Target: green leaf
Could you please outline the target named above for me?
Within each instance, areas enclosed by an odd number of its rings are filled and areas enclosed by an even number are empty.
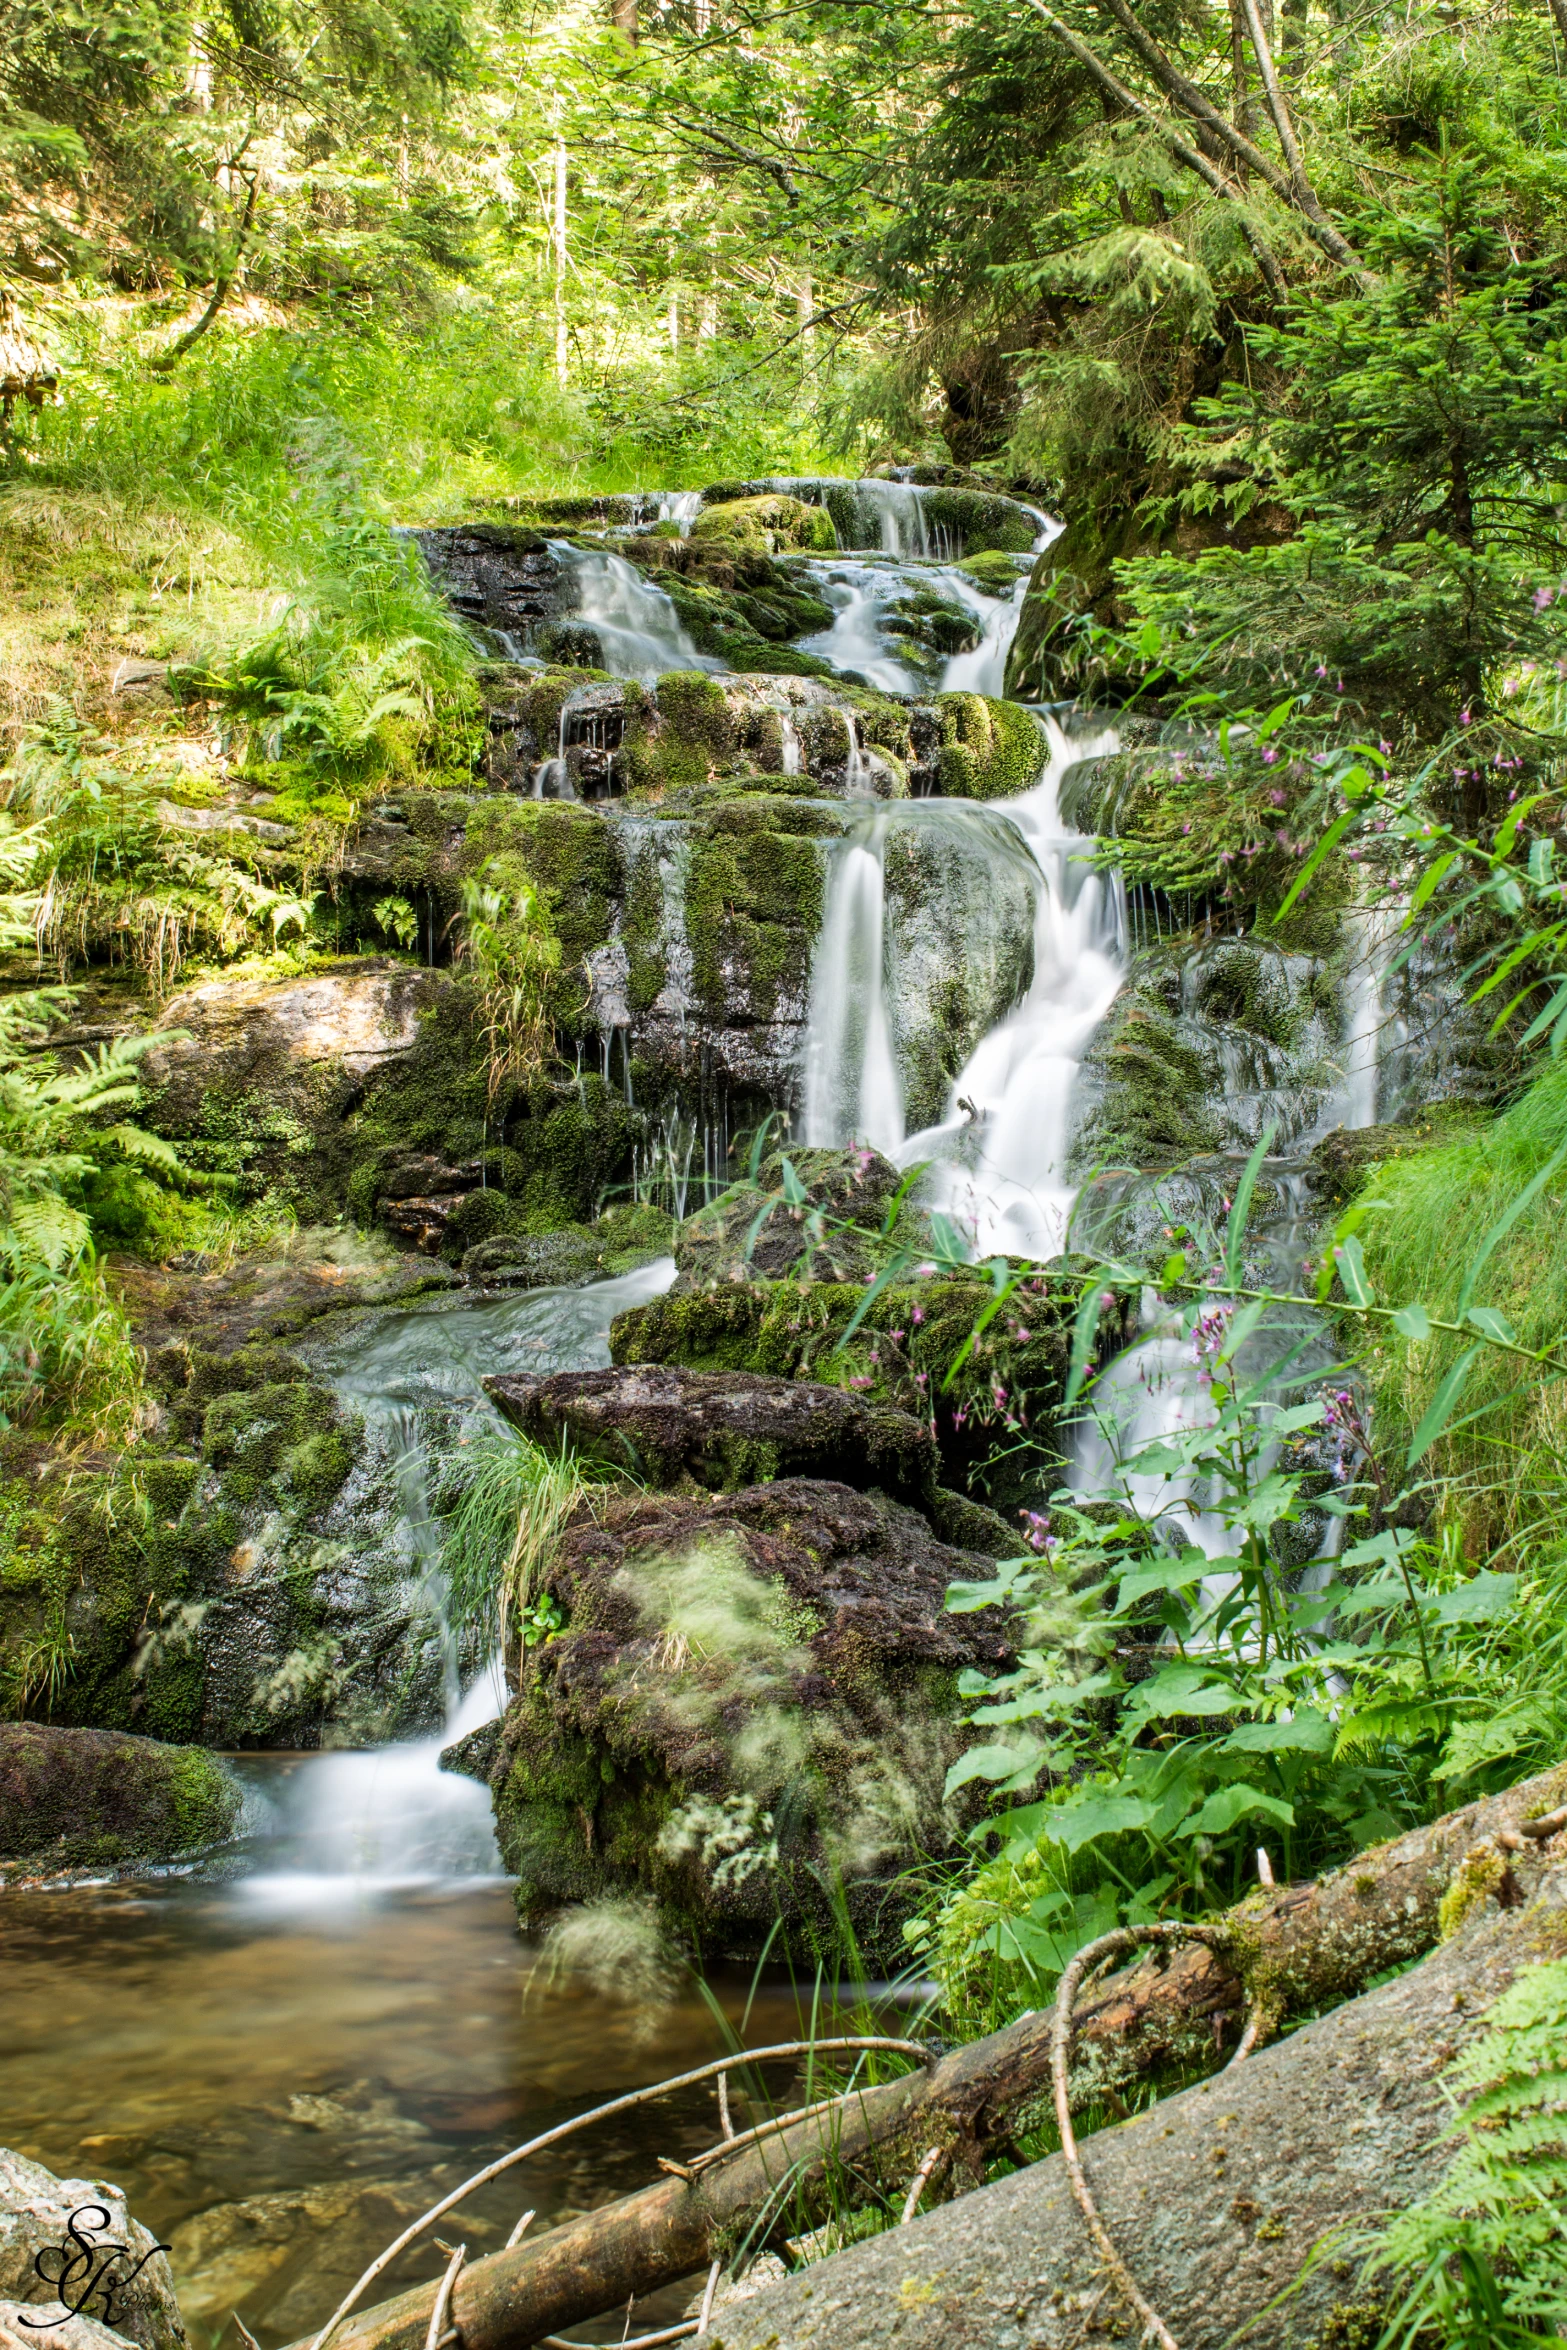
[[[1332,1750],[1335,1734],[1332,1724],[1314,1708],[1302,1707],[1292,1718],[1245,1724],[1232,1733],[1222,1744],[1220,1752],[1300,1752],[1327,1754]]]
[[[1283,921],[1315,874],[1352,826],[1360,821],[1360,810],[1352,807],[1337,819],[1312,850],[1285,899],[1272,918],[1275,925]]]
[[[1063,1413],[1070,1411],[1079,1398],[1093,1354],[1103,1307],[1104,1293],[1097,1275],[1081,1296],[1074,1324],[1069,1368],[1062,1408]]]
[[[1051,1809],[1041,1832],[1074,1854],[1097,1838],[1143,1829],[1154,1817],[1154,1806],[1141,1798],[1109,1793],[1086,1793]]]
[[[1258,1815],[1292,1826],[1296,1815],[1292,1804],[1249,1786],[1237,1783],[1218,1790],[1209,1796],[1198,1813],[1182,1825],[1177,1832],[1183,1839],[1200,1835],[1223,1835],[1245,1817]]]
[[[1165,1668],[1133,1689],[1132,1704],[1143,1715],[1162,1717],[1186,1715],[1215,1716],[1237,1711],[1242,1703],[1232,1685],[1211,1679],[1202,1667],[1183,1663]]]
[[[1250,1155],[1237,1187],[1227,1225],[1225,1248],[1225,1278],[1227,1287],[1233,1290],[1241,1287],[1245,1233],[1251,1201],[1263,1161],[1271,1147],[1277,1126],[1270,1124],[1261,1136]]]
[[[1466,1317],[1470,1324],[1487,1336],[1503,1344],[1510,1345],[1516,1343],[1516,1334],[1507,1317],[1495,1308],[1470,1305]]]
[[[944,1792],[949,1796],[962,1786],[978,1778],[992,1782],[1011,1782],[1026,1785],[1039,1768],[1045,1749],[1035,1741],[1027,1741],[1018,1747],[996,1744],[971,1747],[947,1771]]]
[[[1346,1297],[1353,1306],[1364,1307],[1374,1304],[1374,1294],[1364,1266],[1361,1242],[1357,1236],[1351,1235],[1334,1246],[1332,1253],[1337,1272]]]
[[[1417,1302],[1400,1307],[1393,1315],[1393,1325],[1400,1335],[1414,1343],[1423,1343],[1431,1337],[1431,1323],[1426,1307]]]
[[[834,1355],[843,1353],[863,1322],[870,1309],[882,1292],[902,1277],[913,1260],[907,1252],[899,1252],[865,1288],[857,1302],[854,1311],[834,1347]]]
[[[1406,1470],[1412,1470],[1443,1433],[1455,1409],[1471,1368],[1483,1349],[1476,1346],[1467,1350],[1445,1376],[1413,1435],[1406,1463]]]
[[[1149,1566],[1136,1569],[1120,1578],[1116,1610],[1123,1612],[1141,1598],[1154,1591],[1168,1592],[1185,1589],[1200,1581],[1209,1571],[1210,1563],[1205,1553],[1194,1547],[1188,1547],[1178,1555],[1166,1557]]]
[[[1485,1570],[1451,1591],[1429,1597],[1424,1603],[1428,1611],[1444,1622],[1489,1622],[1508,1612],[1516,1601],[1519,1578],[1514,1574],[1498,1574]]]
[[[1514,1224],[1567,1161],[1567,1143],[1564,1143],[1487,1232],[1467,1269],[1457,1304],[1457,1318],[1461,1320],[1467,1317],[1480,1274],[1491,1255]]]

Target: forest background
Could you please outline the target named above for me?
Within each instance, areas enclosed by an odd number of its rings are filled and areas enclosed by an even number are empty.
[[[1494,1096],[1354,1203],[1321,1258],[1348,1365],[1338,1425],[1361,1515],[1350,1718],[1334,1727],[1302,1701],[1318,1624],[1292,1616],[1260,1659],[1232,1623],[1222,1739],[1160,1732],[1148,1697],[1121,1707],[1111,1784],[1065,1838],[1020,1813],[980,1870],[937,1888],[927,1930],[955,2010],[975,2026],[1035,2000],[1073,1945],[1109,1917],[1207,1906],[1235,1890],[1262,1817],[1311,1865],[1560,1755],[1567,1726],[1567,1560],[1561,1529],[1567,993],[1562,887],[1567,465],[1567,11],[1558,0],[1392,7],[1003,0],[994,5],[500,8],[424,0],[174,7],[138,0],[0,5],[0,681],[8,763],[0,851],[13,990],[0,1002],[1,1378],[14,1422],[71,1442],[118,1442],[135,1427],[138,1370],[99,1258],[254,1230],[135,1124],[136,1046],[61,1072],[29,1051],[79,969],[112,946],[166,987],[193,967],[305,965],[327,938],[320,902],[157,825],[170,749],[108,690],[118,663],[174,661],[202,680],[323,846],[382,788],[469,771],[475,748],[474,657],[394,530],[516,492],[693,487],[714,476],[935,464],[1039,498],[1068,525],[1031,626],[1038,687],[1199,715],[1220,752],[1163,775],[1123,811],[1122,855],[1160,888],[1207,891],[1261,926],[1327,870],[1406,893],[1412,939],[1440,942],[1495,1026]],[[999,1803],[1103,1750],[1104,1642],[1152,1594],[1177,1642],[1196,1635],[1192,1579],[1150,1585],[1136,1529],[1062,1521],[1078,1613],[1029,1680],[974,1693]],[[1264,1467],[1257,1406],[1234,1373],[1245,1273],[1234,1234],[1192,1237],[1189,1266],[1232,1298],[1207,1337],[1222,1424],[1207,1463],[1251,1514],[1255,1598],[1301,1494]],[[1165,1714],[1201,1716],[1188,1679]]]

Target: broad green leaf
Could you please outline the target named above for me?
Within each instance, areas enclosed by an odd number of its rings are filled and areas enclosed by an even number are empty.
[[[1176,1556],[1168,1556],[1148,1566],[1139,1568],[1122,1577],[1118,1589],[1117,1610],[1122,1612],[1151,1591],[1167,1592],[1184,1589],[1201,1580],[1211,1570],[1207,1555],[1194,1547],[1189,1547]]]
[[[1301,1752],[1324,1754],[1331,1753],[1335,1735],[1332,1724],[1314,1708],[1302,1707],[1292,1718],[1245,1724],[1224,1740],[1220,1752]]]
[[[1201,1667],[1184,1664],[1168,1667],[1133,1688],[1132,1701],[1138,1712],[1153,1716],[1215,1716],[1237,1711],[1241,1703],[1233,1686],[1211,1679]]]
[[[1335,1265],[1346,1297],[1353,1306],[1365,1307],[1375,1303],[1374,1293],[1365,1269],[1361,1243],[1358,1237],[1352,1234],[1335,1244],[1332,1252]]]
[[[1296,1815],[1292,1804],[1252,1787],[1238,1784],[1220,1789],[1208,1797],[1199,1812],[1180,1827],[1178,1833],[1183,1839],[1200,1835],[1222,1835],[1248,1816],[1261,1816],[1292,1826]]]
[[[1416,1302],[1400,1307],[1393,1316],[1393,1327],[1404,1337],[1414,1343],[1423,1343],[1431,1337],[1431,1325],[1427,1309],[1423,1304]]]
[[[1019,1746],[992,1744],[969,1748],[947,1771],[944,1791],[949,1796],[959,1788],[977,1778],[992,1782],[1015,1781],[1024,1774],[1036,1772],[1046,1750],[1036,1742],[1029,1741]]]
[[[998,1562],[995,1577],[986,1580],[956,1581],[948,1586],[944,1598],[946,1612],[967,1613],[997,1605],[1017,1604],[1034,1595],[1040,1580],[1039,1560],[1031,1554]]]
[[[1107,1793],[1087,1793],[1055,1808],[1044,1832],[1074,1854],[1096,1838],[1133,1831],[1146,1826],[1154,1816],[1154,1806],[1141,1798]]]
[[[1097,1276],[1081,1296],[1075,1319],[1068,1375],[1063,1401],[1063,1412],[1069,1412],[1079,1398],[1093,1354],[1103,1307],[1104,1294]]]
[[[1470,1324],[1487,1336],[1503,1344],[1510,1345],[1516,1342],[1516,1334],[1507,1317],[1496,1308],[1470,1305],[1466,1317]]]
[[[1519,1578],[1513,1574],[1498,1574],[1485,1570],[1451,1591],[1428,1597],[1424,1603],[1429,1612],[1444,1622],[1480,1622],[1492,1620],[1508,1612],[1515,1603]]]

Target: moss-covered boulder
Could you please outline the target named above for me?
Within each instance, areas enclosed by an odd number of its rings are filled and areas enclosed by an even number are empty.
[[[941,731],[940,788],[946,797],[985,800],[1012,797],[1032,787],[1042,773],[1048,752],[1044,734],[1032,713],[1016,705],[965,691],[937,697]]]
[[[809,1270],[820,1280],[856,1279],[870,1269],[869,1236],[881,1232],[904,1177],[887,1159],[865,1145],[842,1151],[811,1147],[767,1155],[754,1178],[732,1185],[679,1226],[674,1252],[683,1287],[774,1279],[809,1261]],[[782,1187],[786,1159],[799,1195],[787,1198]]]
[[[572,1225],[532,1236],[488,1238],[470,1247],[460,1261],[463,1278],[477,1286],[505,1288],[573,1287],[626,1274],[671,1251],[676,1226],[673,1218],[654,1206],[630,1206],[611,1212],[594,1225]]]
[[[831,517],[824,508],[783,493],[772,492],[744,498],[704,504],[692,527],[691,537],[698,541],[719,539],[744,547],[756,547],[769,554],[815,550],[831,552],[837,547],[837,537]]]
[[[241,1809],[240,1790],[219,1762],[200,1747],[170,1745],[118,1732],[21,1722],[0,1724],[0,1861],[11,1873],[109,1869],[176,1860],[224,1841],[234,1831]]]
[[[187,2336],[178,2305],[167,2250],[129,2210],[123,2189],[103,2179],[61,2178],[13,2149],[0,2148],[0,2299],[31,2305],[27,2316],[6,2323],[6,2338],[13,2343],[39,2343],[51,2350],[105,2350],[107,2346],[130,2341],[140,2350],[186,2350]],[[91,2316],[64,2317],[56,2330],[38,2325],[47,2310],[61,2311],[58,2299],[50,2302],[40,2275],[59,2276],[59,2250],[67,2245],[70,2220],[87,2205],[99,2205],[105,2215],[103,2226],[90,2232],[95,2242],[126,2247],[128,2259],[117,2264],[113,2329]],[[41,2254],[53,2254],[41,2272],[36,2264]],[[80,2298],[80,2273],[72,2299]]]
[[[503,1415],[533,1441],[553,1451],[564,1445],[623,1470],[658,1490],[689,1484],[720,1492],[797,1475],[878,1489],[910,1503],[928,1497],[935,1485],[936,1452],[927,1427],[909,1414],[834,1387],[738,1372],[694,1372],[678,1366],[631,1366],[530,1377],[504,1374],[485,1378],[484,1388]]]
[[[995,1671],[1008,1661],[1007,1627],[988,1615],[949,1616],[943,1602],[949,1582],[990,1573],[988,1560],[938,1543],[924,1517],[892,1501],[835,1484],[791,1478],[726,1496],[637,1497],[567,1530],[544,1580],[562,1629],[527,1651],[492,1778],[498,1835],[528,1925],[565,1905],[621,1892],[655,1896],[668,1922],[712,1954],[758,1948],[780,1916],[790,1928],[826,1927],[840,1897],[871,1950],[896,1951],[900,1919],[898,1871],[953,1847],[970,1814],[944,1796],[945,1771],[975,1734],[961,1725],[957,1678],[966,1667]]]

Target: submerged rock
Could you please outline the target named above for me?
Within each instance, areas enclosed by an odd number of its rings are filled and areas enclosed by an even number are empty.
[[[0,1861],[38,1871],[94,1869],[173,1860],[219,1843],[232,1834],[241,1810],[241,1793],[221,1764],[202,1748],[170,1745],[120,1732],[56,1727],[38,1723],[0,1723]]]
[[[105,2180],[63,2179],[13,2150],[0,2148],[0,2315],[0,2328],[24,2343],[54,2345],[54,2350],[103,2350],[104,2344],[129,2340],[143,2350],[186,2350],[187,2338],[175,2292],[169,2260],[152,2233],[130,2215],[123,2190]],[[59,2298],[52,2299],[35,2263],[38,2255],[70,2248],[67,2233],[72,2216],[87,2206],[100,2206],[105,2220],[101,2228],[84,2216],[77,2226],[96,2243],[125,2245],[130,2257],[117,2265],[121,2276],[144,2262],[112,2300],[112,2329],[107,2325],[102,2297],[95,2296],[83,2319],[67,2319]],[[56,2330],[34,2330],[37,2319],[53,2310],[64,2320]],[[45,2258],[45,2272],[59,2275],[59,2262]],[[12,2314],[25,2303],[28,2325]],[[71,2298],[80,2299],[80,2279]]]
[[[900,1503],[837,1483],[788,1477],[726,1496],[645,1496],[616,1503],[565,1533],[543,1581],[564,1628],[524,1654],[522,1688],[508,1713],[493,1780],[498,1834],[526,1922],[566,1905],[621,1893],[653,1895],[670,1923],[711,1947],[756,1947],[774,1921],[825,1920],[839,1891],[863,1936],[885,1945],[896,1937],[897,1871],[949,1848],[970,1814],[943,1794],[946,1769],[976,1734],[961,1723],[956,1677],[968,1666],[994,1672],[1010,1657],[1006,1626],[992,1614],[949,1616],[942,1603],[949,1582],[990,1573],[989,1560],[939,1543],[923,1517]]]
[[[910,1415],[828,1386],[739,1372],[703,1373],[670,1366],[632,1366],[531,1378],[514,1375],[485,1378],[483,1385],[500,1411],[530,1439],[553,1449],[566,1442],[661,1489],[688,1482],[720,1492],[775,1479],[809,1476],[880,1489],[902,1500],[928,1495],[935,1481],[935,1448],[927,1429]]]

